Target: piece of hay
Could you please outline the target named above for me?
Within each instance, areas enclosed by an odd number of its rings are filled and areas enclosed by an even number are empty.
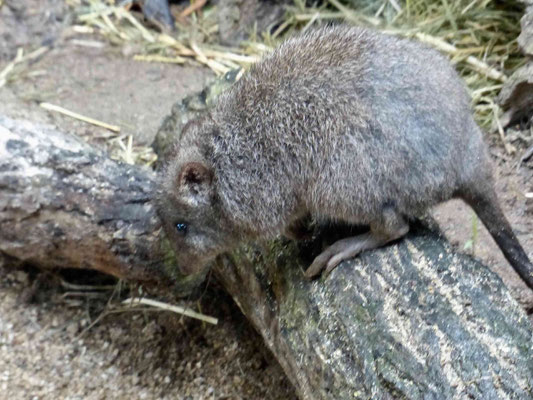
[[[47,110],[57,112],[62,114],[96,126],[102,127],[109,130],[113,132],[120,132],[120,127],[115,125],[108,124],[104,122],[83,115],[69,110],[64,108],[60,106],[45,102],[38,104],[43,108]]]

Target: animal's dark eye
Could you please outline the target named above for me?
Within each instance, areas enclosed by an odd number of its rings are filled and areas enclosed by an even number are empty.
[[[187,224],[183,223],[176,223],[175,227],[176,227],[177,232],[183,235],[185,235],[187,232]]]

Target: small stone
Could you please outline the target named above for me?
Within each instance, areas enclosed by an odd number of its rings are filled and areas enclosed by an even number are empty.
[[[16,281],[21,282],[19,283],[27,284],[29,280],[28,274],[26,272],[22,271],[16,271],[14,275]]]

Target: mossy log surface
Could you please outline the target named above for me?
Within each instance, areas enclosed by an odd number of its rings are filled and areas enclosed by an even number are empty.
[[[454,254],[445,240],[422,226],[394,245],[364,254],[352,261],[344,262],[328,276],[312,282],[303,278],[302,270],[307,264],[295,262],[295,250],[291,244],[246,249],[220,261],[216,268],[217,276],[261,334],[295,385],[302,399],[533,399],[533,341],[532,328],[526,315],[517,305],[500,279],[481,264],[468,256]]]

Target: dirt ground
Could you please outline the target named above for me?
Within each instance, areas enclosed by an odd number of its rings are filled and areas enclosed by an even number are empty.
[[[102,283],[102,278],[91,275],[42,273],[30,269],[20,270],[0,263],[0,398],[17,399],[291,399],[296,397],[281,369],[233,303],[215,284],[211,284],[199,301],[191,305],[219,319],[219,325],[213,326],[164,312],[128,312],[109,314],[102,313],[114,289],[91,290],[61,283],[61,279],[76,284]],[[38,102],[46,101],[122,127],[123,133],[133,135],[136,144],[149,144],[162,120],[176,100],[203,87],[212,74],[203,68],[135,62],[128,57],[132,49],[112,47],[97,37],[90,38],[92,44],[80,46],[69,27],[71,20],[62,0],[9,1],[0,10],[0,70],[14,57],[17,48],[34,49],[43,44],[54,44],[52,49],[21,72],[17,79],[0,89],[0,114],[54,124],[61,130],[75,133],[98,145],[109,132],[69,118],[49,113],[38,107]],[[504,209],[528,255],[533,258],[533,200],[525,198],[524,193],[533,191],[533,161],[516,170],[518,154],[507,156],[497,137],[487,136],[493,156],[498,190]],[[533,296],[517,278],[484,228],[480,226],[474,254],[498,273],[524,307],[533,313]],[[452,201],[437,207],[433,213],[450,240],[460,251],[472,237],[472,211],[460,201]]]

